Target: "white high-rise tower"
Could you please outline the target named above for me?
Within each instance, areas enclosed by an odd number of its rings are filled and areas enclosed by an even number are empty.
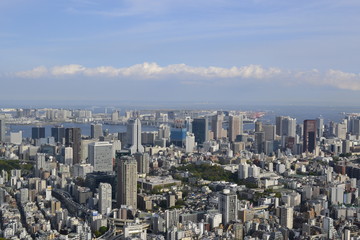
[[[141,121],[137,118],[135,119],[129,120],[127,127],[127,135],[128,143],[130,146],[129,148],[131,152],[131,154],[133,154],[137,152],[143,153],[144,152],[144,148],[141,144]]]

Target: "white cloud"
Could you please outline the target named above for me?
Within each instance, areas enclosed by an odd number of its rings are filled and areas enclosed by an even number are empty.
[[[256,81],[269,81],[279,85],[293,85],[310,84],[316,86],[329,86],[341,89],[352,90],[360,90],[360,74],[343,72],[344,71],[330,69],[324,72],[314,69],[307,71],[290,71],[272,67],[270,68],[265,68],[259,65],[251,65],[227,68],[213,66],[205,67],[195,67],[184,64],[176,64],[165,66],[161,66],[156,63],[150,63],[147,62],[122,68],[117,68],[110,66],[103,66],[92,68],[88,68],[81,65],[71,64],[73,65],[56,66],[49,68],[41,66],[28,71],[17,72],[13,75],[22,78],[68,77],[75,76],[79,76],[91,78],[101,77],[106,78],[143,80],[150,79],[157,79],[161,80],[172,79],[176,79],[185,84],[199,84],[210,79],[213,80],[232,79],[236,81],[250,81],[256,83]]]
[[[37,78],[45,76],[48,72],[47,68],[43,66],[40,66],[28,71],[23,71],[15,73],[16,76],[24,78]]]

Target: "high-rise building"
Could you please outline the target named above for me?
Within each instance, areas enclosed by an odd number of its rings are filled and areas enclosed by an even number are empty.
[[[223,132],[222,123],[223,125],[224,114],[223,116],[222,112],[218,112],[217,114],[212,117],[212,125],[211,123],[212,130],[214,134],[214,139],[218,139],[222,138]]]
[[[265,136],[265,141],[274,141],[275,139],[276,129],[275,125],[268,124],[264,124],[263,126],[263,130],[265,135],[264,138]]]
[[[32,139],[36,139],[45,138],[45,127],[42,127],[38,126],[36,127],[32,127]]]
[[[247,163],[243,163],[239,165],[238,172],[238,178],[240,179],[244,179],[248,178],[248,171],[249,165]]]
[[[195,137],[195,141],[199,144],[201,144],[206,141],[208,140],[208,130],[209,130],[208,126],[208,122],[206,118],[197,118],[193,120],[192,125],[192,130]]]
[[[281,135],[282,129],[282,120],[285,118],[282,116],[277,116],[276,119],[276,135],[281,136],[282,134]]]
[[[10,143],[20,145],[22,142],[22,131],[18,131],[20,132],[10,132]]]
[[[284,207],[280,207],[280,225],[282,225],[284,227],[291,229],[293,228],[293,209],[294,208],[290,207],[282,206]]]
[[[324,119],[320,117],[316,119],[316,123],[317,133],[316,133],[318,137],[322,137],[323,136],[324,126]]]
[[[140,152],[136,153],[135,152],[134,156],[137,162],[137,170],[139,174],[148,174],[149,172],[150,161],[150,157],[148,153],[138,153]]]
[[[73,164],[73,151],[72,147],[65,147],[64,150],[64,155],[63,153],[64,159],[64,163],[67,165],[72,166]]]
[[[255,123],[255,132],[262,132],[263,130],[263,125],[261,121],[259,120],[258,119]]]
[[[263,153],[264,151],[265,136],[264,132],[255,132],[255,152],[258,153]]]
[[[99,139],[99,137],[103,136],[102,124],[91,124],[91,138],[94,139]]]
[[[185,147],[185,151],[186,153],[190,153],[194,151],[195,147],[195,137],[193,133],[189,133],[189,131],[186,135]]]
[[[238,210],[237,205],[237,194],[233,193],[231,193],[229,189],[224,189],[219,195],[219,199],[218,208],[220,212],[222,215],[222,223],[225,225],[229,224],[232,221],[236,221],[237,219]]]
[[[61,143],[63,142],[63,138],[65,138],[65,128],[62,126],[55,126],[57,127],[52,127],[51,130],[51,136],[54,137],[55,142],[61,142]]]
[[[310,153],[314,151],[316,147],[316,120],[304,120],[304,125],[303,144],[303,152],[310,152]]]
[[[236,136],[242,134],[243,130],[243,125],[242,116],[229,116],[229,132],[228,130],[229,141],[234,142],[236,138]]]
[[[137,152],[143,153],[144,152],[144,148],[141,143],[141,122],[137,117],[136,119],[132,119],[128,121],[127,130],[127,140],[131,154],[133,154]]]
[[[112,144],[108,142],[93,142],[95,143],[90,143],[88,146],[88,156],[89,162],[94,168],[94,172],[112,172],[113,170],[113,161]]]
[[[81,129],[79,128],[66,128],[65,131],[65,146],[68,147],[72,147],[73,149],[73,164],[77,164],[81,162]]]
[[[110,184],[108,183],[100,183],[99,186],[99,201],[98,203],[99,211],[101,214],[105,214],[110,213],[110,212],[112,208],[112,188]]]
[[[5,142],[5,135],[6,131],[5,126],[5,119],[0,117],[0,142]]]
[[[137,208],[137,163],[135,159],[131,157],[123,157],[119,159],[118,166],[118,170],[117,174],[118,178],[117,185],[118,189],[117,194],[117,203],[119,208],[122,205],[132,206],[133,210]]]
[[[280,136],[296,137],[296,119],[288,117],[285,117],[282,121],[281,127],[282,127],[281,131],[281,135]]]

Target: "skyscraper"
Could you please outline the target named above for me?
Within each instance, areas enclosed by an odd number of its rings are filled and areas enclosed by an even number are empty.
[[[324,119],[321,117],[317,118],[316,120],[317,136],[320,137],[324,136],[323,135],[324,127]]]
[[[262,132],[263,130],[263,125],[261,121],[259,120],[258,119],[255,123],[255,132]]]
[[[148,153],[141,153],[137,152],[139,153],[135,153],[134,156],[137,162],[137,170],[139,174],[147,174],[149,173],[150,157]]]
[[[141,143],[141,122],[137,117],[136,119],[132,119],[128,121],[127,130],[127,139],[129,147],[131,154],[133,154],[137,152],[143,153],[144,152],[144,148]]]
[[[64,137],[65,137],[65,128],[62,126],[56,126],[51,128],[51,136],[54,137],[56,143],[57,142],[62,142]]]
[[[5,119],[0,117],[0,142],[5,142]]]
[[[38,127],[33,127],[32,130],[32,139],[36,139],[45,138],[45,127],[44,127],[36,126]]]
[[[90,143],[88,146],[88,156],[89,162],[94,168],[94,172],[112,172],[113,170],[113,159],[112,146],[113,145],[108,142],[93,142],[95,143]]]
[[[284,117],[282,116],[277,116],[276,119],[276,135],[281,136],[282,134],[281,135],[282,129],[282,121]]]
[[[81,155],[81,129],[79,128],[66,128],[65,133],[65,146],[68,147],[72,147],[73,149],[73,164],[77,164],[80,163]]]
[[[280,134],[281,134],[280,136],[296,137],[296,119],[294,118],[288,117],[284,117],[282,120],[281,126],[282,128]]]
[[[304,120],[304,125],[303,144],[303,152],[310,152],[310,153],[314,151],[316,146],[316,120]]]
[[[204,142],[208,140],[208,122],[206,118],[197,118],[193,120],[192,125],[192,129],[193,133],[195,136],[195,140],[198,144],[202,144]]]
[[[237,196],[235,193],[231,193],[229,189],[224,189],[222,193],[219,194],[219,199],[218,208],[220,212],[222,215],[222,222],[225,226],[226,225],[232,221],[238,220],[237,219],[237,213],[238,215],[237,206]]]
[[[137,163],[135,159],[131,157],[123,157],[119,159],[117,177],[118,177],[117,186],[118,189],[117,194],[117,201],[118,207],[125,205],[130,206],[134,209],[138,208],[137,207]]]
[[[214,134],[214,139],[218,139],[222,138],[223,128],[222,129],[223,120],[224,116],[223,116],[222,112],[218,112],[217,114],[212,117],[212,130]]]
[[[243,129],[243,125],[242,116],[229,116],[229,132],[228,130],[229,141],[234,142],[236,138],[236,136],[242,134]]]
[[[91,124],[91,138],[96,139],[97,139],[101,136],[103,136],[102,124]]]
[[[99,201],[98,205],[99,211],[101,214],[105,214],[110,212],[112,208],[112,188],[110,184],[108,183],[100,183],[99,186]]]
[[[263,126],[263,130],[265,135],[265,141],[274,141],[276,132],[276,128],[275,125],[268,124],[264,124]]]

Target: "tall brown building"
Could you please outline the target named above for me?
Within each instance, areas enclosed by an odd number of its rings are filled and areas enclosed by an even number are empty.
[[[242,116],[229,116],[229,128],[228,132],[229,140],[232,142],[234,142],[236,138],[236,136],[242,134],[243,126]]]
[[[76,164],[81,162],[81,129],[79,128],[66,128],[65,133],[65,143],[66,147],[72,147],[73,149],[73,164]]]
[[[303,130],[304,128],[303,141],[303,152],[312,152],[315,150],[316,146],[316,130],[317,132],[316,124],[316,120],[304,120],[304,125]]]

